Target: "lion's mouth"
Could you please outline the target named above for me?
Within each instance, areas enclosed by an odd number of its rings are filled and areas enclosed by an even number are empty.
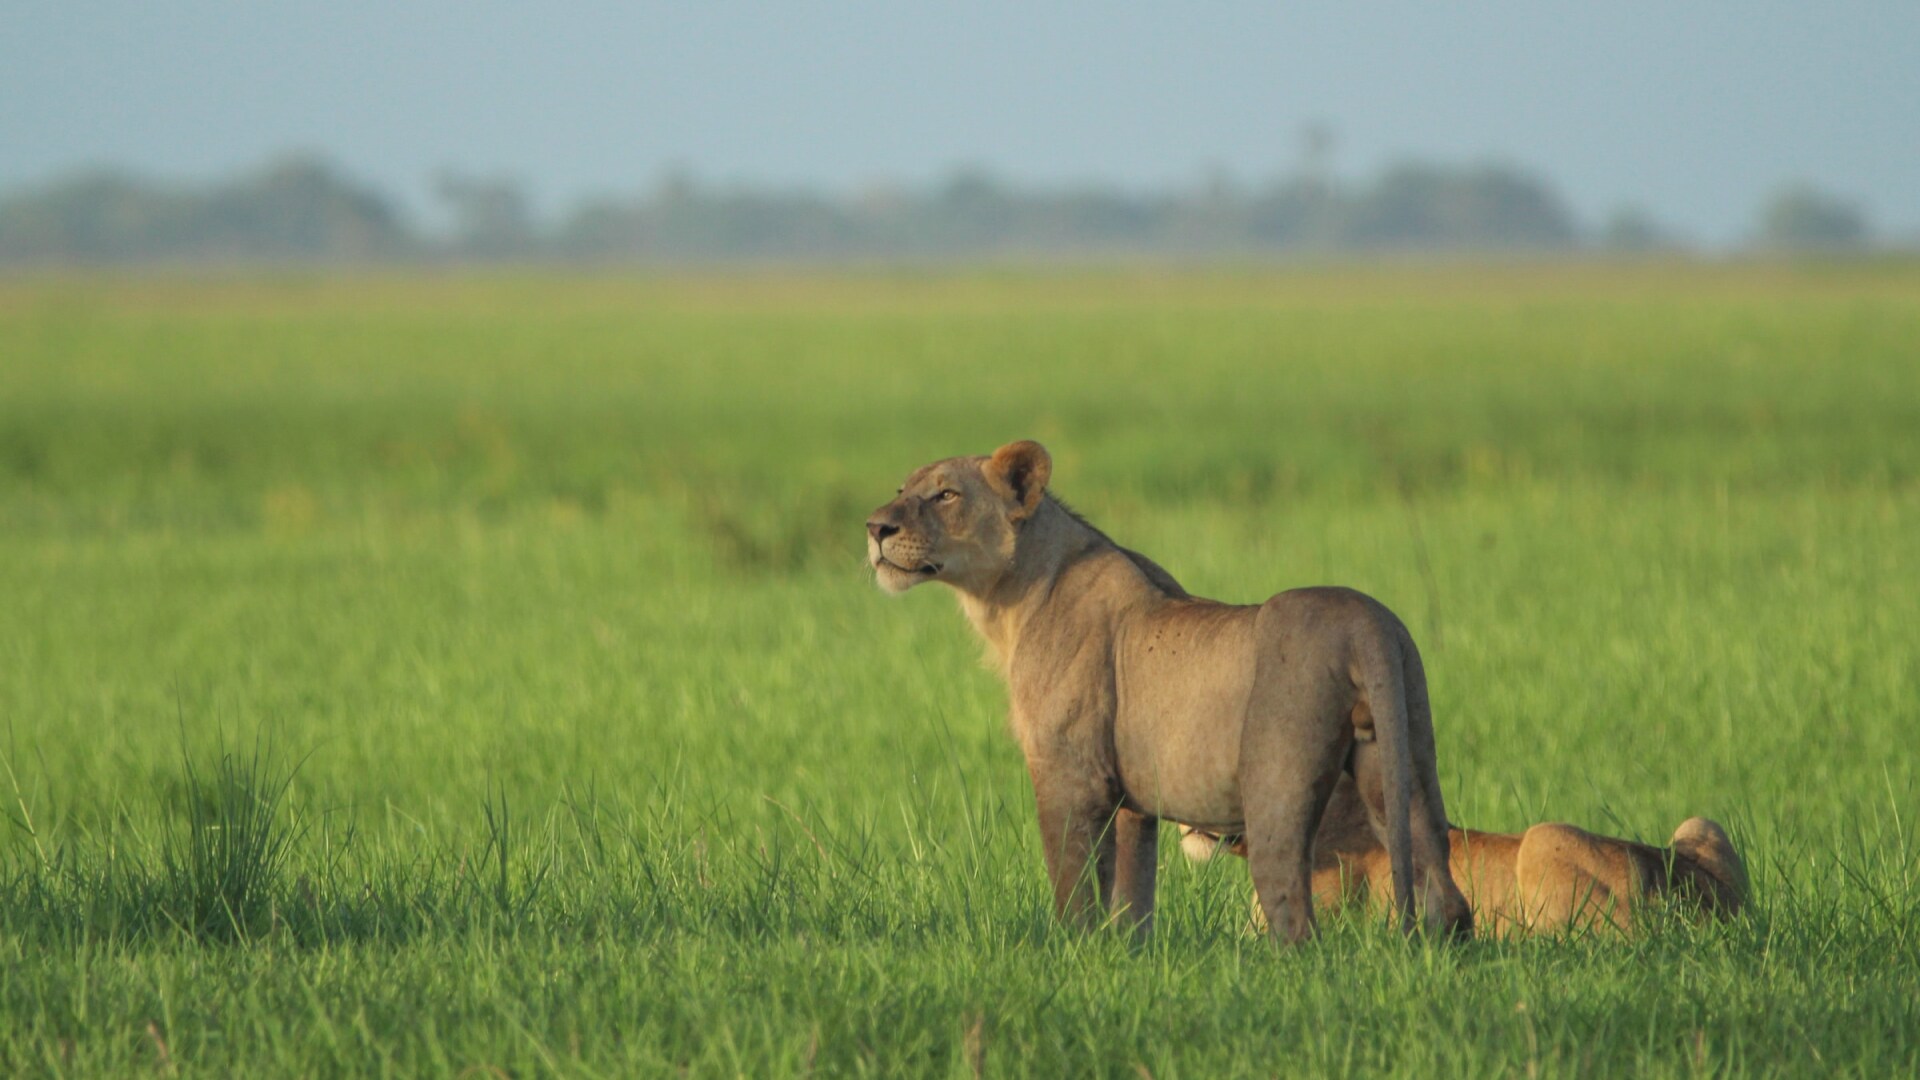
[[[940,569],[938,565],[930,562],[924,562],[915,567],[906,567],[892,561],[884,555],[879,555],[876,562],[876,566],[883,566],[904,574],[932,576],[937,575]]]

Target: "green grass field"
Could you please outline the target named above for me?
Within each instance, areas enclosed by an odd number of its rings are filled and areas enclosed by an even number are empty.
[[[1102,1076],[1913,1075],[1920,1067],[1920,779],[1911,748],[1920,720],[1920,264],[1892,263],[748,275],[9,280],[0,297],[0,803],[0,1075],[971,1075]],[[1056,492],[1203,594],[1249,602],[1301,584],[1351,584],[1400,611],[1426,652],[1451,816],[1483,829],[1562,819],[1658,843],[1696,812],[1729,824],[1755,878],[1752,911],[1727,926],[1670,925],[1633,944],[1583,938],[1430,946],[1352,918],[1296,952],[1248,935],[1243,866],[1188,867],[1165,839],[1159,932],[1148,946],[1053,927],[1025,774],[972,631],[936,587],[885,599],[865,572],[861,521],[916,464],[1022,437],[1051,446]]]

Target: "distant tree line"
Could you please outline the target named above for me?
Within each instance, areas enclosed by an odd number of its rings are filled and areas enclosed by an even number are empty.
[[[670,174],[641,195],[588,199],[552,221],[538,220],[524,191],[510,181],[445,173],[433,187],[453,219],[450,233],[426,233],[399,212],[392,200],[320,159],[294,156],[229,181],[203,186],[168,185],[123,172],[91,172],[0,197],[0,265],[234,261],[545,260],[658,261],[1084,256],[1140,254],[1257,256],[1318,253],[1655,251],[1682,247],[1673,232],[1644,211],[1626,207],[1595,229],[1584,228],[1550,184],[1522,170],[1500,165],[1401,164],[1359,183],[1332,180],[1315,167],[1264,184],[1243,185],[1221,176],[1179,191],[1135,193],[1093,186],[1048,189],[1015,185],[972,169],[926,185],[876,188],[852,195],[702,183],[684,171]],[[1785,189],[1759,210],[1752,242],[1767,249],[1840,251],[1868,247],[1874,238],[1860,210],[1840,198],[1803,186]]]
[[[74,263],[188,260],[374,260],[406,253],[418,242],[389,200],[318,160],[290,157],[235,180],[202,188],[174,187],[114,170],[86,173],[0,199],[0,263]]]

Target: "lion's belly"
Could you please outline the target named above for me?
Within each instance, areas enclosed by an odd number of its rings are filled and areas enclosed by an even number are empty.
[[[1131,803],[1142,811],[1203,828],[1238,829],[1243,819],[1238,776],[1242,727],[1254,673],[1253,609],[1209,604],[1177,607],[1128,629],[1121,640],[1114,747],[1121,781]]]

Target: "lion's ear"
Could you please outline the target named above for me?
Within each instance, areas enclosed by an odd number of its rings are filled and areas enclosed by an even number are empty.
[[[1039,443],[1029,440],[1022,440],[1000,447],[983,466],[983,473],[994,488],[1019,504],[1016,521],[1030,515],[1038,506],[1048,484],[1051,468],[1051,459],[1047,450]]]

